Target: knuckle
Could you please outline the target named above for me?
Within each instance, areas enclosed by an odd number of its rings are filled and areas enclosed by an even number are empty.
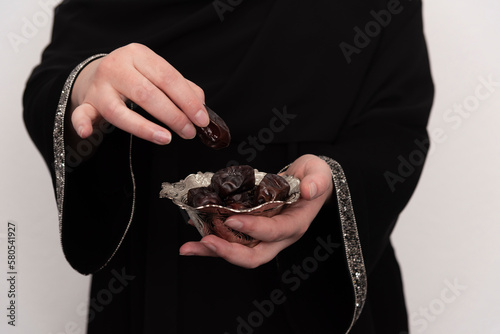
[[[143,122],[138,122],[140,123],[136,123],[135,126],[134,133],[139,136],[141,137],[145,137],[148,132],[150,132],[147,123]]]
[[[190,110],[195,108],[199,102],[196,98],[192,97],[185,99],[185,107]]]
[[[176,112],[171,115],[170,119],[167,125],[175,129],[182,129],[186,122],[186,118],[183,113],[178,112]]]
[[[140,105],[148,101],[152,98],[153,91],[153,87],[144,78],[141,83],[135,86],[132,91],[132,95],[131,97],[134,101],[135,102]]]
[[[305,154],[303,157],[308,160],[312,159],[316,160],[316,158],[320,160],[316,155],[310,154]]]
[[[275,227],[273,227],[269,232],[268,234],[270,238],[270,240],[279,241],[280,241],[286,238],[287,237],[285,231],[282,230]]]
[[[133,42],[134,43],[130,43],[123,48],[126,49],[132,52],[139,52],[143,50],[144,46],[142,44]]]
[[[117,68],[117,64],[119,60],[115,54],[110,54],[104,57],[103,57],[98,66],[96,67],[95,72],[95,76],[96,80],[108,80],[111,73]]]
[[[158,69],[157,75],[159,76],[161,85],[165,87],[168,87],[176,85],[176,84],[180,78],[180,74],[172,67],[168,66],[167,67],[160,69]]]
[[[162,83],[166,81],[166,78],[170,77],[172,72],[172,70],[168,65],[166,66],[157,66],[155,69],[155,74],[159,79],[160,77],[160,83]]]
[[[177,105],[179,109],[186,118],[193,119],[194,115],[201,109],[203,108],[203,104],[201,102],[195,95],[191,94],[187,95],[183,95],[182,101],[178,101]]]
[[[204,90],[200,87],[195,85],[193,88],[196,96],[201,100],[204,101],[205,99],[205,95]]]
[[[112,123],[115,120],[121,117],[121,111],[120,104],[115,102],[107,106],[107,108],[103,108],[102,112],[103,117]]]

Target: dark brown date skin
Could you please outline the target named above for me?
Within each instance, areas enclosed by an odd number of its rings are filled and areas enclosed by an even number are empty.
[[[286,180],[280,176],[275,174],[271,174],[267,173],[264,177],[260,183],[257,187],[255,193],[255,204],[258,205],[271,201],[281,201],[286,199],[290,190],[290,186]]]
[[[225,206],[228,208],[229,208],[237,210],[241,210],[248,209],[254,207],[253,202],[234,202]]]
[[[223,119],[207,106],[205,105],[210,121],[207,127],[196,127],[199,139],[201,140],[203,144],[211,148],[216,149],[221,149],[229,146],[231,141],[231,137],[229,129]]]
[[[255,187],[255,178],[254,169],[247,165],[241,165],[239,166],[231,166],[217,171],[212,177],[211,182],[211,186],[216,193],[222,198],[225,198],[231,194],[245,192]]]
[[[187,196],[187,204],[193,207],[197,207],[212,204],[218,205],[222,205],[223,203],[218,194],[209,187],[196,187],[198,188],[193,188],[188,191]]]
[[[246,192],[233,194],[228,196],[224,200],[226,207],[228,207],[234,209],[245,209],[253,207],[254,201],[253,202],[254,194],[254,189],[253,189]]]

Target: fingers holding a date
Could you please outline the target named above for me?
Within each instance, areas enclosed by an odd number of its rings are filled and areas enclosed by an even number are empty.
[[[171,65],[164,59],[145,46],[138,44],[130,44],[112,52],[106,56],[95,60],[88,64],[80,73],[75,82],[71,97],[71,122],[76,133],[82,138],[88,137],[92,132],[94,123],[101,118],[105,118],[110,123],[136,136],[158,144],[168,144],[171,140],[172,136],[169,130],[146,119],[128,108],[125,103],[126,100],[132,100],[146,111],[184,139],[190,139],[196,136],[196,127],[204,128],[209,125],[209,117],[204,104],[204,94],[202,89],[192,82],[186,79]]]

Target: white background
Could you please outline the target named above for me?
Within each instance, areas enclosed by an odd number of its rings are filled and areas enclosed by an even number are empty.
[[[496,0],[427,0],[424,9],[425,28],[436,87],[436,97],[429,128],[434,144],[416,193],[402,215],[393,237],[402,267],[413,333],[484,333],[500,333],[500,292],[497,285],[500,280],[500,229],[498,207],[500,196],[500,130],[500,86],[478,89],[481,94],[490,93],[489,97],[475,98],[476,90],[482,83],[482,78],[500,82],[500,2]],[[45,10],[41,3],[47,3],[52,7],[51,0],[4,1],[0,6],[1,19],[0,86],[1,107],[0,118],[0,311],[0,333],[77,334],[85,331],[85,308],[89,280],[73,271],[65,261],[60,247],[55,203],[48,171],[26,132],[22,120],[21,98],[25,82],[33,66],[37,65],[43,47],[48,43],[51,27],[52,13]],[[18,223],[18,277],[17,324],[15,328],[7,325],[6,238],[8,220]],[[8,38],[14,34],[26,39],[15,48]],[[470,109],[461,115],[449,110],[464,104]],[[27,21],[33,23],[35,29],[22,30]]]

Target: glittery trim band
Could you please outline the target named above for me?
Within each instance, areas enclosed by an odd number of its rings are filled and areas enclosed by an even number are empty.
[[[366,299],[367,289],[367,279],[365,267],[353,207],[349,189],[346,177],[340,164],[331,158],[324,156],[318,156],[328,164],[331,169],[338,205],[341,227],[348,267],[354,291],[354,311],[351,323],[346,333],[348,334],[359,317],[363,308]]]
[[[353,317],[349,327],[345,333],[348,334],[359,317],[365,303],[367,291],[367,280],[365,267],[353,207],[347,180],[340,164],[336,161],[326,156],[318,156],[329,165],[331,172],[335,188],[339,212],[342,233],[348,268],[353,287],[354,295],[354,308]],[[280,173],[286,171],[290,165],[289,165],[280,170]]]
[[[64,135],[65,115],[73,85],[78,75],[84,67],[94,60],[106,56],[106,54],[97,54],[88,58],[75,67],[68,77],[63,87],[60,97],[55,117],[53,135],[54,164],[56,183],[56,199],[58,210],[59,227],[61,243],[62,246],[62,237],[63,215],[66,174],[66,155]],[[132,147],[132,135],[130,141],[130,150],[129,155],[130,171],[132,179],[133,193],[132,207],[129,222],[119,243],[109,258],[100,269],[106,266],[113,257],[120,246],[130,226],[135,208],[135,180],[132,167],[131,153]]]

